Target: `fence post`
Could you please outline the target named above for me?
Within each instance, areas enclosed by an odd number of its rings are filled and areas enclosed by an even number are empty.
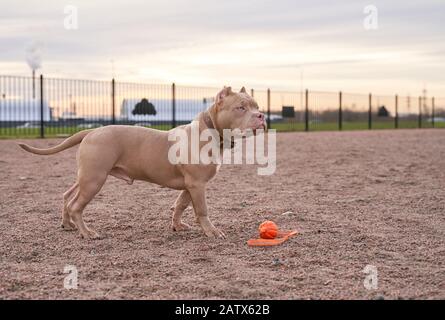
[[[435,99],[436,98],[432,97],[432,120],[431,118],[432,124],[433,129],[435,126]]]
[[[305,92],[305,131],[309,131],[309,114],[308,97],[308,89],[306,89]]]
[[[373,94],[369,93],[369,99],[368,116],[368,129],[371,130],[372,128],[372,95]]]
[[[398,95],[395,95],[395,129],[398,129],[398,119],[399,121],[398,116]]]
[[[270,112],[271,98],[271,93],[269,88],[267,91],[267,125],[268,129],[271,129]]]
[[[115,80],[113,77],[112,82],[111,98],[112,100],[112,124],[114,125],[116,123],[115,114]]]
[[[338,127],[341,132],[342,129],[342,121],[343,123],[342,114],[342,93],[340,90],[339,95],[339,106],[338,123]]]
[[[251,96],[253,99],[254,95],[254,89],[251,89]]]
[[[175,83],[172,83],[172,128],[175,128],[176,126],[176,88]]]
[[[422,105],[422,98],[423,97],[419,96],[418,101],[418,109],[419,107],[418,116],[418,128],[422,128],[422,113],[421,109]]]
[[[44,94],[43,85],[43,76],[41,73],[40,78],[40,138],[44,138],[44,99],[43,92]]]

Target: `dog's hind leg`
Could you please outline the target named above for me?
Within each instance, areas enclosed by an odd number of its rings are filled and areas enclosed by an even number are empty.
[[[94,197],[100,190],[105,182],[107,177],[107,172],[94,172],[96,173],[89,172],[88,175],[82,175],[82,170],[79,170],[78,185],[79,183],[75,196],[71,199],[67,205],[69,215],[75,224],[83,238],[92,239],[99,239],[100,237],[96,232],[88,228],[83,220],[82,214],[85,207]]]
[[[191,201],[191,197],[189,192],[187,190],[183,190],[180,194],[175,202],[174,206],[171,208],[173,211],[171,227],[173,231],[176,231],[189,230],[191,227],[187,224],[181,221],[181,217],[185,209],[187,208]]]
[[[63,195],[63,203],[62,216],[62,220],[61,227],[66,231],[71,231],[76,229],[75,225],[72,221],[68,212],[67,205],[70,200],[72,197],[73,193],[77,190],[78,186],[78,185],[77,181],[73,186],[68,189]]]

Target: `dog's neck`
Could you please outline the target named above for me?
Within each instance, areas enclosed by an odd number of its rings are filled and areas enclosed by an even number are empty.
[[[211,116],[209,111],[207,110],[203,112],[203,120],[208,129],[214,129],[218,131],[219,133],[219,131],[216,127],[214,123],[214,121]]]
[[[215,108],[215,106],[212,106],[212,107],[202,113],[202,119],[207,128],[216,130],[218,132],[220,141],[220,147],[223,148],[224,146],[224,142],[223,131],[218,128],[215,124],[216,124],[216,120],[212,116],[211,108]],[[234,141],[233,137],[231,139],[230,146],[231,150],[234,146]]]

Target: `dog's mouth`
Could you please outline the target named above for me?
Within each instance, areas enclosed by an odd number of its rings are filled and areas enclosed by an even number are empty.
[[[255,126],[250,127],[243,129],[239,129],[240,131],[238,135],[244,137],[252,135],[252,133],[256,136],[258,132],[258,130],[263,130],[264,132],[267,131],[267,126],[265,122],[263,123],[261,123]]]
[[[254,135],[257,135],[257,130],[263,130],[264,132],[267,131],[267,126],[265,122],[263,122],[263,123],[253,128],[252,129]]]

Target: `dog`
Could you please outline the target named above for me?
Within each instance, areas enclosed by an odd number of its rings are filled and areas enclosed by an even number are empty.
[[[80,144],[77,155],[78,170],[76,182],[63,194],[62,226],[63,230],[78,230],[83,238],[92,239],[100,238],[99,234],[87,226],[83,220],[82,213],[86,206],[101,189],[109,174],[130,184],[135,180],[142,180],[181,191],[174,204],[171,227],[175,231],[187,230],[191,227],[180,220],[183,212],[192,202],[196,219],[206,236],[224,238],[225,234],[214,226],[208,216],[205,191],[206,185],[217,173],[219,165],[214,163],[206,164],[173,164],[168,159],[168,152],[173,143],[168,137],[172,130],[184,130],[190,135],[192,123],[166,131],[162,131],[143,127],[116,125],[81,131],[68,138],[58,145],[47,149],[38,149],[25,144],[18,144],[26,151],[40,155],[51,155]],[[232,91],[231,87],[224,87],[216,96],[214,104],[205,111],[199,113],[195,119],[198,123],[200,132],[205,129],[215,129],[223,138],[223,129],[251,130],[266,129],[265,115],[259,111],[257,102],[247,93],[244,87],[237,93]],[[219,148],[223,148],[222,137]],[[199,149],[204,145],[200,141]]]

